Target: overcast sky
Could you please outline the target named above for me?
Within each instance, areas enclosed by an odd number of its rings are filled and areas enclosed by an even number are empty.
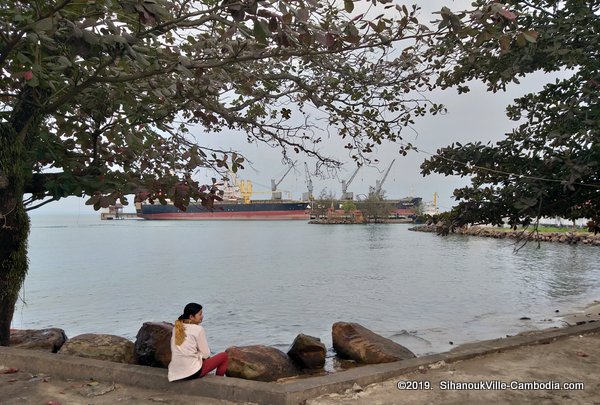
[[[487,93],[483,85],[476,83],[472,85],[470,93],[459,95],[452,89],[430,95],[433,102],[446,104],[448,114],[434,117],[427,116],[417,120],[413,131],[402,132],[404,139],[424,151],[431,153],[456,141],[463,143],[474,141],[498,141],[516,125],[505,116],[506,106],[515,98],[532,91],[540,90],[542,85],[555,77],[536,74],[521,81],[520,85],[512,85],[506,93]],[[406,158],[399,155],[397,145],[383,145],[378,149],[375,157],[380,161],[379,167],[362,167],[349,188],[355,196],[368,193],[369,187],[374,185],[376,180],[380,179],[392,160],[396,160],[383,186],[387,198],[400,198],[410,196],[420,196],[425,201],[432,201],[434,192],[438,194],[438,208],[443,211],[453,206],[452,191],[468,183],[467,179],[434,175],[421,177],[419,166],[429,155],[411,152]],[[263,145],[247,144],[243,136],[220,133],[205,140],[211,145],[225,149],[238,149],[254,163],[240,174],[239,178],[252,180],[254,191],[263,191],[265,194],[257,194],[252,198],[269,198],[270,180],[281,178],[288,168],[281,163],[281,153],[276,149],[271,149]],[[340,196],[341,192],[340,179],[348,179],[356,169],[345,150],[339,147],[340,143],[333,141],[329,144],[334,155],[348,163],[336,178],[326,179],[312,178],[315,196],[325,188]],[[94,209],[84,205],[84,199],[71,197],[30,212],[34,214],[61,213],[72,214],[95,214]],[[298,168],[290,172],[279,186],[279,190],[291,192],[291,197],[299,199],[306,188],[303,162],[308,160],[302,155],[298,155]],[[423,2],[423,16],[446,5],[453,9],[469,8],[470,0],[435,0]],[[126,211],[134,211],[132,204]]]

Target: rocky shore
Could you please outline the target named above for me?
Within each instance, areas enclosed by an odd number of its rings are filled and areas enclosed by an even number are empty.
[[[600,393],[598,360],[600,344],[600,330],[595,322],[584,325],[552,329],[465,345],[446,353],[385,364],[364,366],[345,373],[271,383],[208,376],[200,380],[177,384],[167,383],[165,370],[34,351],[0,347],[0,398],[5,405],[55,405],[78,404],[112,405],[118,403],[145,405],[153,402],[186,405],[249,405],[253,404],[310,405],[416,404],[431,403],[457,404],[502,403],[560,404],[569,403],[596,403]],[[511,384],[510,389],[476,388],[482,384]]]
[[[146,322],[141,327],[134,342],[119,336],[104,334],[82,334],[68,339],[63,329],[55,328],[36,330],[11,330],[10,347],[50,352],[126,364],[131,364],[162,368],[167,368],[171,358],[170,341],[174,324],[166,322]],[[229,347],[226,351],[229,356],[227,376],[250,380],[268,382],[310,375],[324,375],[329,373],[324,369],[326,352],[326,348],[319,338],[300,333],[291,344],[289,350],[285,353],[276,348],[263,345],[241,346]],[[359,324],[347,322],[336,322],[332,327],[333,347],[342,362],[356,365],[379,364],[399,361],[416,357],[413,352],[403,346],[373,332]]]
[[[600,246],[600,234],[587,233],[583,232],[548,232],[532,233],[528,231],[515,231],[492,227],[478,226],[467,227],[459,228],[454,231],[455,234],[462,235],[485,237],[500,239],[512,239],[525,241],[555,242],[553,243],[575,244],[593,246]],[[409,228],[410,231],[425,232],[439,232],[440,228],[434,224],[429,225],[425,225]]]

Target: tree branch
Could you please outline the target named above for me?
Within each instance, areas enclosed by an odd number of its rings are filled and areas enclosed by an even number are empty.
[[[57,198],[53,197],[49,199],[34,206],[28,207],[25,208],[25,211],[30,211],[41,207],[49,203],[60,200]]]

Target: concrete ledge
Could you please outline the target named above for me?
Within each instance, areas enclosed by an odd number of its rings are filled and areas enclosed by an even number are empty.
[[[478,342],[460,346],[449,352],[391,363],[364,366],[324,376],[302,378],[276,383],[259,382],[233,378],[224,378],[208,376],[193,383],[185,382],[168,383],[165,369],[115,363],[106,361],[6,347],[0,347],[0,364],[32,372],[48,374],[54,377],[64,379],[93,379],[97,381],[161,390],[167,392],[216,398],[225,400],[266,404],[298,404],[304,400],[325,394],[343,391],[352,387],[355,382],[362,386],[390,379],[416,370],[420,367],[441,361],[450,363],[492,353],[500,352],[521,346],[542,344],[570,336],[600,332],[600,321],[571,327],[549,329],[529,334]]]

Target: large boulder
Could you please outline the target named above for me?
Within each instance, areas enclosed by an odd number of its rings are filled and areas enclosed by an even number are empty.
[[[360,363],[373,364],[392,362],[416,357],[412,352],[403,346],[389,339],[383,337],[356,323],[337,322],[333,325],[332,330],[333,346],[339,356],[354,360]]]
[[[145,322],[137,333],[136,337],[134,353],[137,364],[165,368],[167,367],[171,360],[171,356],[170,341],[173,328],[173,324],[165,322]]]
[[[111,361],[120,363],[135,364],[134,349],[134,343],[122,337],[104,334],[83,334],[67,340],[60,350],[59,354],[75,355],[76,356]]]
[[[325,345],[317,338],[303,334],[299,334],[294,340],[290,348],[287,353],[290,358],[298,365],[302,368],[307,369],[322,369],[325,363],[326,349]]]
[[[60,349],[67,339],[67,337],[64,330],[57,328],[39,329],[38,330],[28,329],[21,330],[17,329],[10,329],[10,346],[15,348],[39,350],[42,351],[49,351],[56,354]]]
[[[261,345],[254,345],[256,346],[230,347],[225,351],[229,354],[226,376],[268,382],[288,377],[294,376],[300,374],[298,369],[287,355],[278,349]]]

